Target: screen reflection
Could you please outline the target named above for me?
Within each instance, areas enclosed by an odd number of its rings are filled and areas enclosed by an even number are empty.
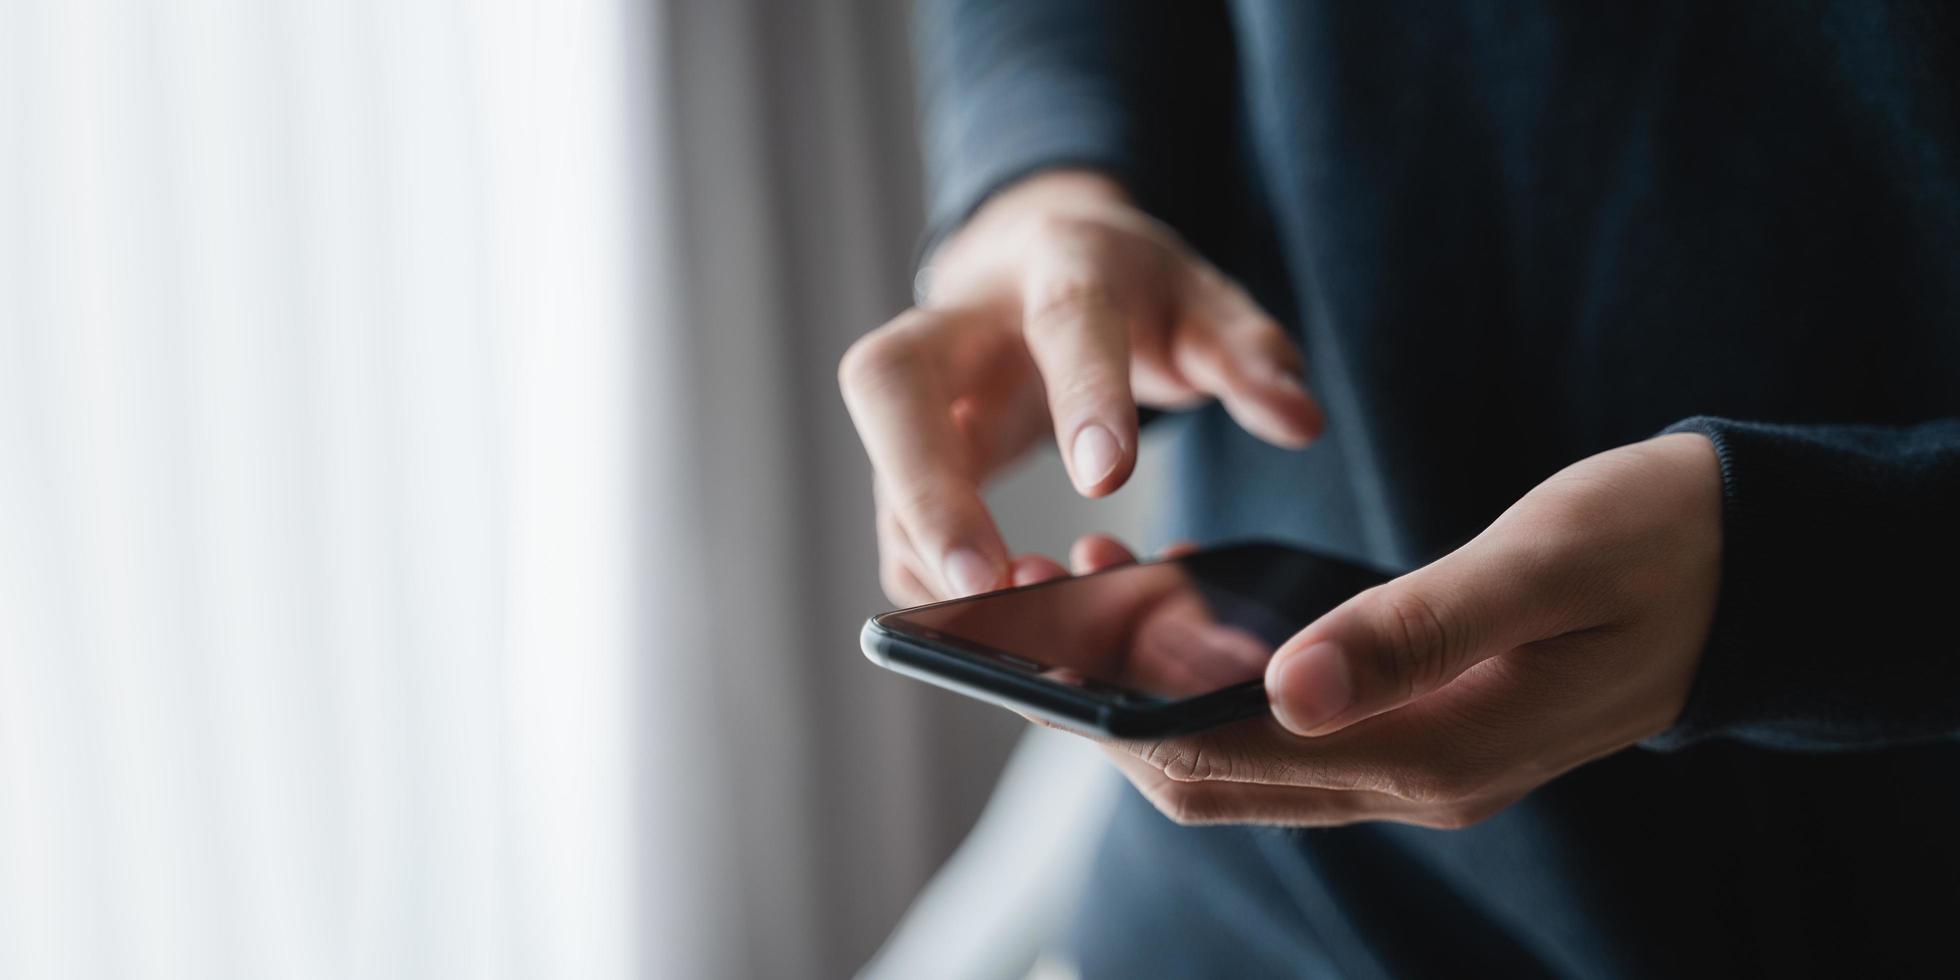
[[[1273,651],[1299,629],[1353,594],[1381,580],[1375,573],[1287,548],[1257,545],[1200,553],[1172,561],[1126,566],[1086,576],[904,612],[893,617],[894,625],[938,632],[941,639],[1069,683],[1165,699],[1187,698],[1259,679]]]

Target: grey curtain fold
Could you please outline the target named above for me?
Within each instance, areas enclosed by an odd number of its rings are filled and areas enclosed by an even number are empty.
[[[668,649],[654,623],[647,684],[661,684],[658,660],[695,655],[713,661],[713,702],[691,751],[713,753],[728,781],[720,789],[729,905],[710,923],[732,975],[845,976],[865,960],[978,813],[1020,724],[1009,715],[936,692],[870,667],[854,646],[863,617],[884,607],[876,582],[868,468],[836,391],[835,365],[850,342],[909,303],[909,266],[923,213],[903,3],[892,0],[802,4],[739,1],[671,4],[652,67],[671,100],[650,139],[673,156],[670,225],[651,232],[672,237],[681,295],[646,297],[683,325],[693,453],[684,464],[700,520],[702,616],[726,630],[702,647]],[[658,757],[644,766],[647,805],[678,789],[662,781]],[[663,561],[658,529],[650,529],[649,561]]]

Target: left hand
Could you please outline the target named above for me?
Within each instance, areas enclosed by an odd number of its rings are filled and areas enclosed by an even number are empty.
[[[1721,568],[1721,475],[1713,446],[1699,434],[1672,434],[1603,453],[1575,464],[1536,487],[1471,542],[1432,564],[1354,597],[1295,635],[1274,654],[1264,676],[1273,715],[1187,736],[1154,742],[1110,741],[1104,745],[1119,768],[1161,811],[1180,823],[1325,826],[1380,819],[1441,828],[1463,827],[1490,816],[1561,773],[1664,731],[1683,709],[1714,614]],[[1078,573],[1133,559],[1113,540],[1094,536],[1077,543],[1073,563]],[[1060,566],[1023,558],[1014,571],[1021,582],[1061,573]]]

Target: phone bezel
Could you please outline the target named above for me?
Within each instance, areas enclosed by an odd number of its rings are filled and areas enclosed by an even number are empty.
[[[1080,686],[1042,676],[1030,670],[1044,667],[1010,653],[904,621],[905,615],[949,604],[972,602],[984,597],[966,597],[876,614],[867,621],[860,636],[863,652],[875,663],[908,676],[1072,728],[1084,729],[1118,738],[1164,738],[1266,713],[1267,705],[1262,681],[1256,680],[1187,698],[1165,699],[1105,685]],[[1283,550],[1345,565],[1353,564],[1274,542],[1246,542],[1205,550],[1212,555],[1235,551]],[[1186,555],[1119,566],[1090,574],[1116,574],[1141,565],[1176,563]],[[1070,580],[1064,579],[1016,587],[987,595],[1060,586]]]

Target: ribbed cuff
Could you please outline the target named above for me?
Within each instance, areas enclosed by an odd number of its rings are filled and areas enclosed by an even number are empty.
[[[1695,681],[1681,715],[1669,728],[1639,744],[1655,751],[1673,751],[1720,734],[1720,727],[1711,710],[1715,691],[1724,686],[1727,652],[1739,646],[1730,634],[1735,630],[1737,617],[1731,613],[1742,604],[1745,585],[1730,574],[1736,563],[1729,560],[1730,544],[1741,521],[1738,512],[1742,498],[1737,489],[1738,472],[1724,428],[1714,419],[1698,415],[1669,426],[1658,434],[1696,433],[1709,439],[1717,454],[1722,481],[1723,509],[1724,560],[1717,606]]]

